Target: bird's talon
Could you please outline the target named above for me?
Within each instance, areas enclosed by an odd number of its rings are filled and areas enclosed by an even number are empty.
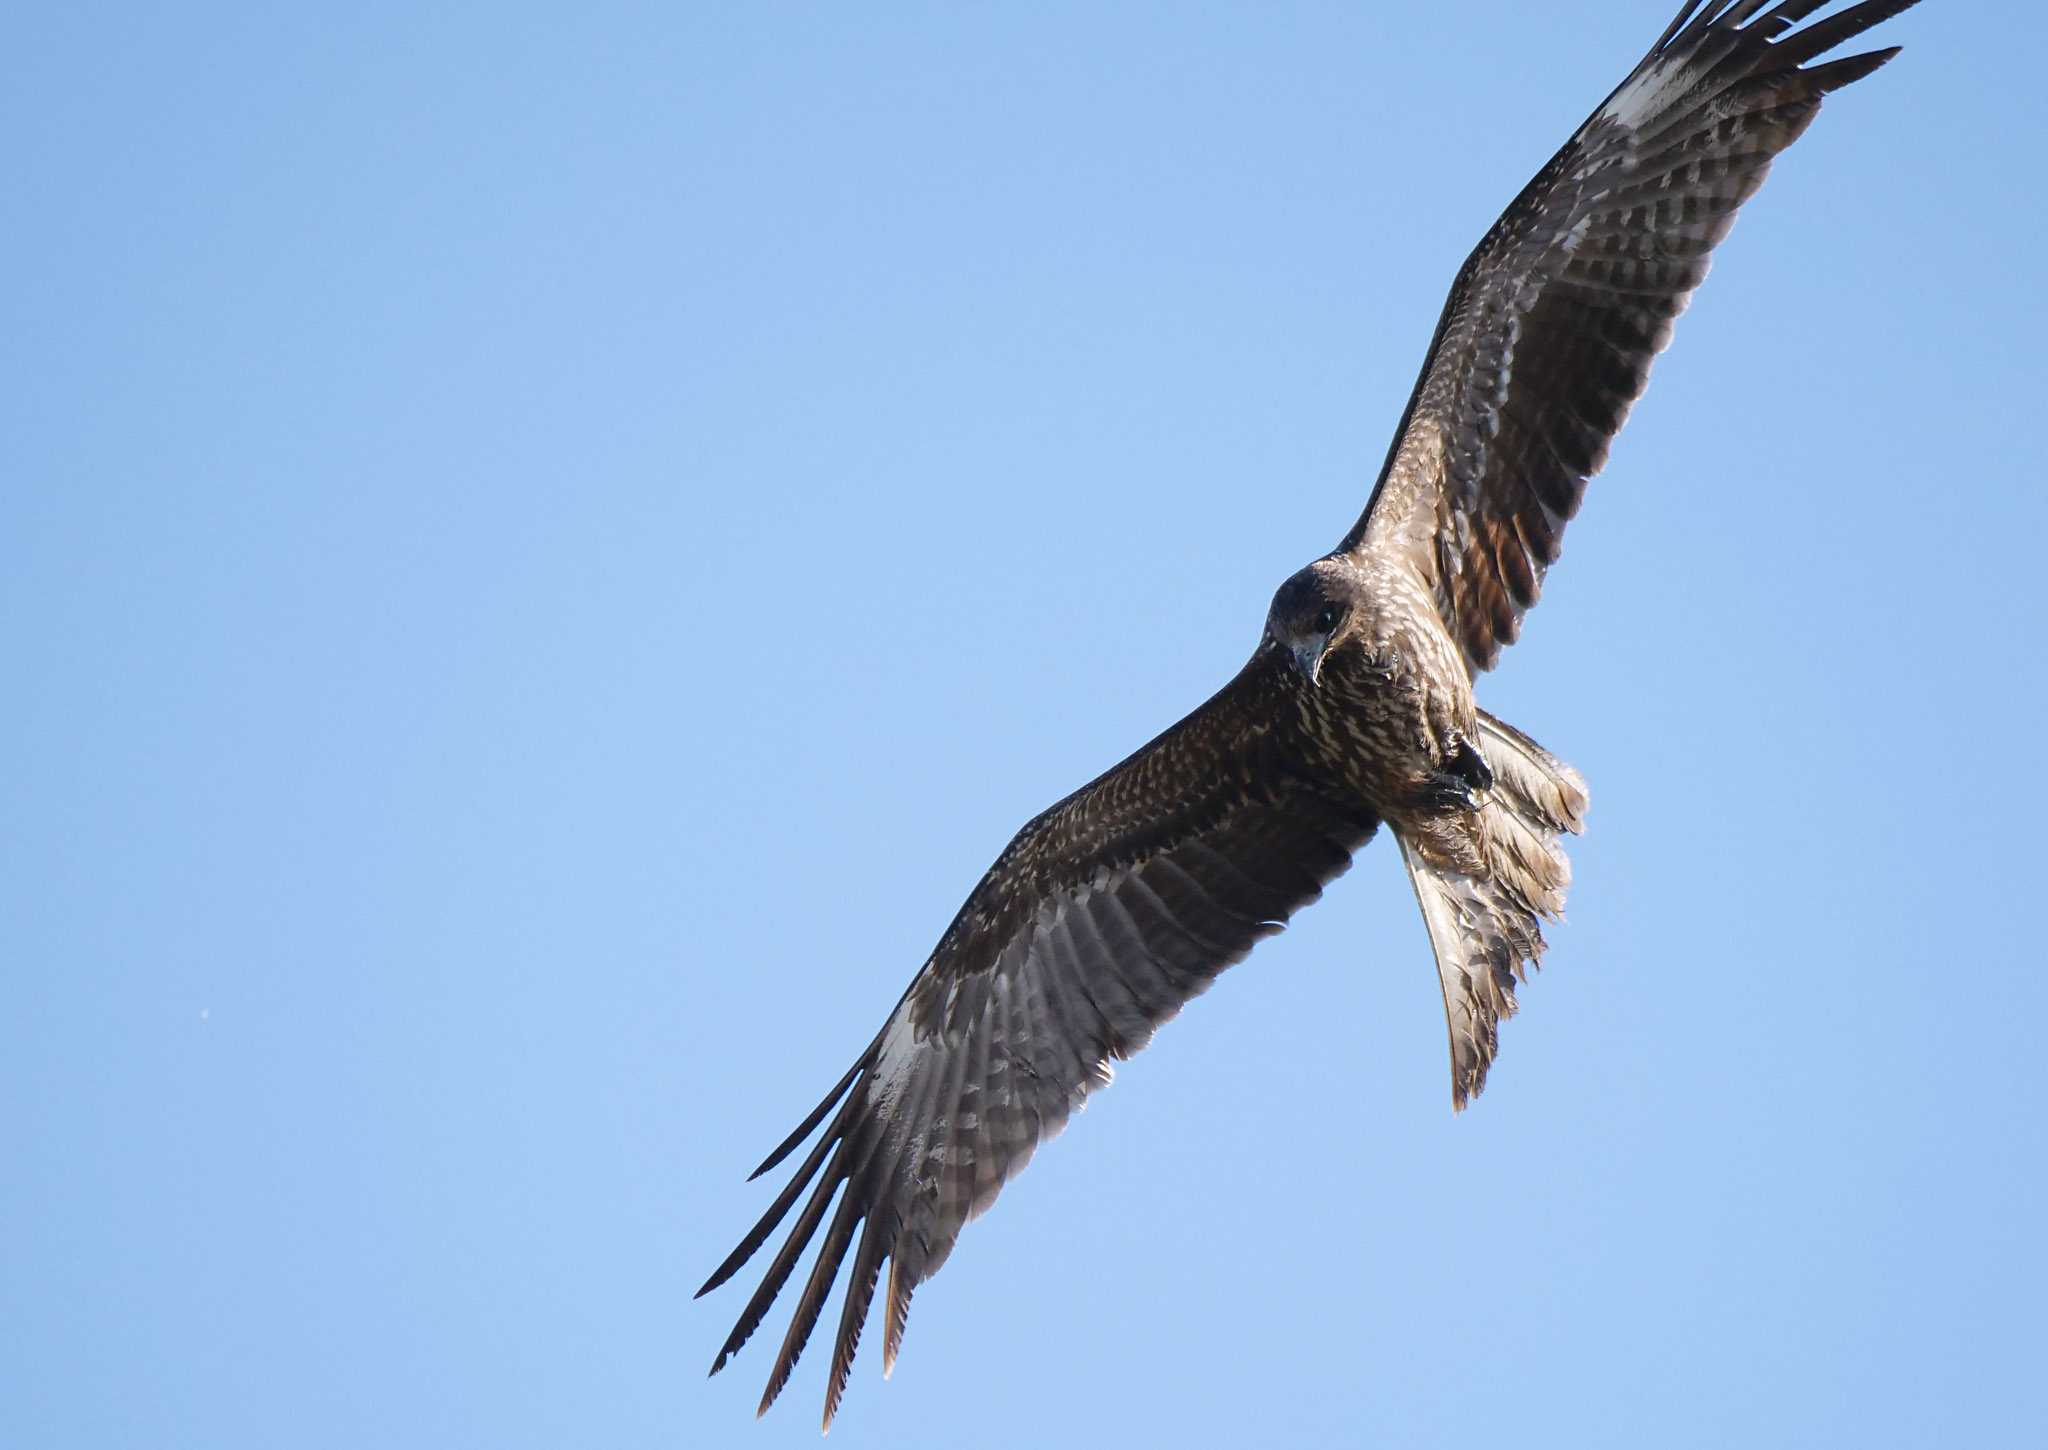
[[[1446,772],[1438,772],[1427,779],[1421,793],[1421,799],[1426,806],[1439,810],[1477,811],[1480,803],[1470,784],[1460,777]]]
[[[1490,764],[1476,746],[1461,737],[1455,737],[1452,746],[1445,756],[1442,767],[1427,778],[1422,793],[1425,803],[1439,809],[1453,809],[1471,812],[1481,808],[1480,793],[1493,788],[1495,776]]]
[[[1469,741],[1459,737],[1446,763],[1446,769],[1466,782],[1475,790],[1482,791],[1491,789],[1495,782],[1495,775],[1490,763],[1479,749]]]

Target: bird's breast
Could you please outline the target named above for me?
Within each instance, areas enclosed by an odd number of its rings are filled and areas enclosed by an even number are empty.
[[[1328,654],[1320,688],[1305,693],[1302,722],[1322,760],[1351,787],[1383,810],[1411,798],[1422,782],[1438,771],[1453,742],[1474,729],[1474,711],[1468,676],[1462,660],[1426,600],[1395,599],[1400,608],[1377,611]]]

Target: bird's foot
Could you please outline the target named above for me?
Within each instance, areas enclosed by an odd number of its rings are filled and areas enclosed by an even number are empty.
[[[1423,802],[1436,808],[1475,811],[1480,807],[1479,793],[1491,788],[1496,780],[1492,768],[1478,748],[1461,737],[1456,737],[1440,768],[1426,779],[1422,792]]]

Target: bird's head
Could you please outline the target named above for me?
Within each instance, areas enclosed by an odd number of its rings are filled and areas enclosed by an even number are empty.
[[[1341,558],[1320,558],[1284,580],[1274,596],[1264,629],[1269,643],[1283,650],[1310,685],[1320,684],[1324,661],[1332,647],[1355,633],[1363,622],[1362,587],[1356,569]]]

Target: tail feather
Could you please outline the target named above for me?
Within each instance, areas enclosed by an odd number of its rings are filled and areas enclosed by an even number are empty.
[[[1518,816],[1528,816],[1555,831],[1581,832],[1589,795],[1582,775],[1519,730],[1483,711],[1478,711],[1481,745],[1495,773],[1495,788]]]
[[[1494,771],[1494,785],[1459,849],[1448,850],[1427,831],[1398,831],[1401,848],[1438,963],[1450,1039],[1454,1108],[1461,1109],[1480,1092],[1498,1047],[1498,1023],[1516,1012],[1515,984],[1536,967],[1545,948],[1540,921],[1561,915],[1571,872],[1558,836],[1580,831],[1587,805],[1586,785],[1577,772],[1518,730],[1480,712],[1480,745]]]

